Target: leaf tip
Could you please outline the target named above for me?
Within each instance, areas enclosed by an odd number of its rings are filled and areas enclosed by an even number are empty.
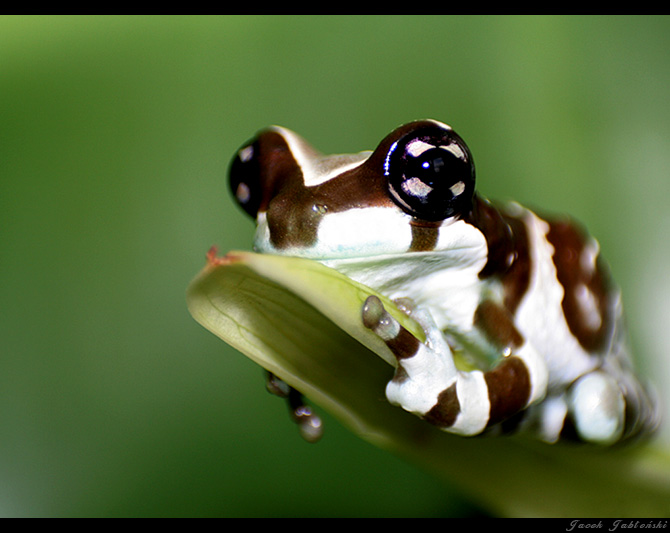
[[[215,245],[211,246],[206,255],[207,263],[207,267],[213,267],[229,265],[242,261],[242,254],[234,252],[229,252],[222,256],[218,256],[218,249]]]

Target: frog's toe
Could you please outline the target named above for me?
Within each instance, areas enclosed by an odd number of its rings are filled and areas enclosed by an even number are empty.
[[[362,308],[362,319],[364,326],[372,331],[385,340],[389,339],[397,335],[398,329],[398,323],[389,315],[380,299],[377,296],[371,295],[366,300]]]
[[[421,344],[420,341],[405,328],[392,316],[388,312],[381,301],[377,296],[371,295],[366,300],[362,308],[362,320],[365,327],[369,329],[384,341],[395,357],[399,362],[415,355],[418,351]]]
[[[407,297],[402,297],[393,300],[398,309],[410,317],[416,309],[416,305],[412,299]]]
[[[603,444],[610,444],[620,439],[624,428],[625,399],[620,387],[613,378],[602,372],[595,371],[581,377],[571,388],[568,399],[570,411],[578,434],[585,441]]]

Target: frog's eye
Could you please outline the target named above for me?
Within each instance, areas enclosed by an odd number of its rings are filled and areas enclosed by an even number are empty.
[[[230,166],[229,177],[229,184],[232,192],[237,202],[249,215],[255,218],[261,204],[263,196],[262,191],[261,176],[259,160],[259,142],[255,141],[250,143],[239,149],[232,161]]]
[[[437,221],[464,213],[470,208],[474,192],[475,174],[473,159],[465,142],[451,128],[434,125],[428,125],[409,132],[392,144],[386,157],[384,169],[392,199],[405,211],[412,216],[425,220]]]

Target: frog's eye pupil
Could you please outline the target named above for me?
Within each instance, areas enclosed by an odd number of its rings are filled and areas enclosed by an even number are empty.
[[[429,126],[407,134],[396,142],[390,149],[385,162],[385,172],[388,177],[389,189],[392,198],[401,208],[414,217],[426,220],[436,221],[462,214],[470,207],[474,190],[474,163],[467,147],[462,139],[451,130],[435,126]]]

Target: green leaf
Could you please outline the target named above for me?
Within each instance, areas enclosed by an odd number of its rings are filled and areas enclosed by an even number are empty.
[[[460,487],[465,495],[492,512],[505,516],[624,517],[665,517],[670,513],[670,452],[649,445],[612,449],[578,445],[548,445],[523,436],[466,438],[445,433],[385,401],[384,387],[393,374],[393,358],[385,345],[362,325],[359,312],[366,297],[375,292],[318,263],[301,259],[233,251],[221,259],[213,259],[188,287],[187,302],[193,317],[206,328],[327,410],[363,439],[406,458]],[[422,341],[421,329],[384,297],[385,307]]]

